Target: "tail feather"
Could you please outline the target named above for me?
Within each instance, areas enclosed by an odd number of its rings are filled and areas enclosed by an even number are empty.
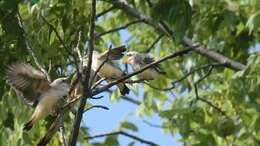
[[[23,131],[28,131],[33,127],[33,123],[31,119],[30,121],[25,124],[24,123]]]
[[[120,90],[120,92],[122,95],[129,94],[130,90],[125,84],[119,84],[118,86]]]

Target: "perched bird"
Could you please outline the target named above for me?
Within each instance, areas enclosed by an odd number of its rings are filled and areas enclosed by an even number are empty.
[[[133,71],[135,71],[139,70],[146,65],[151,63],[155,61],[153,58],[146,56],[143,55],[137,52],[133,51],[126,53],[127,59],[124,63],[129,64],[132,66]],[[153,80],[157,78],[161,75],[166,73],[162,71],[161,70],[159,66],[160,65],[154,65],[153,67],[149,68],[142,72],[138,74],[137,75],[138,78],[142,80]]]
[[[116,48],[108,50],[102,53],[101,54],[95,51],[93,51],[92,62],[92,67],[93,71],[97,71],[99,67],[103,64],[103,65],[97,73],[99,77],[104,78],[109,82],[114,80],[122,78],[124,75],[123,71],[121,70],[112,63],[113,60],[118,60],[122,58],[124,56],[123,52],[127,51],[126,50],[125,46],[121,46]],[[130,90],[129,89],[124,83],[119,83],[117,85],[122,95],[128,94]],[[84,66],[84,61],[83,64]],[[104,65],[103,63],[104,61]]]
[[[24,100],[26,104],[30,106],[35,108],[30,120],[24,125],[23,130],[27,131],[31,129],[36,122],[44,118],[51,113],[57,107],[55,106],[62,97],[67,94],[69,90],[69,86],[66,82],[68,78],[59,78],[55,80],[51,83],[49,83],[44,74],[39,70],[37,70],[28,64],[22,63],[17,63],[12,65],[8,68],[6,76],[7,79],[7,83],[11,85],[11,86],[16,92],[17,96]]]

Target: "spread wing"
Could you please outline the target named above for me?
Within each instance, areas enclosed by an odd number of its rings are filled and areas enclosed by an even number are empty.
[[[154,58],[147,56],[145,57],[144,57],[143,61],[145,65],[148,64],[149,64],[155,61]],[[153,68],[157,71],[162,74],[166,74],[166,72],[162,71],[159,65],[160,64],[155,64],[157,65],[153,65]]]
[[[102,53],[102,55],[101,53],[99,57],[101,60],[105,60],[107,58],[107,54],[109,58],[107,59],[112,60],[118,60],[120,59],[125,55],[122,53],[126,51],[126,47],[123,45],[124,46],[117,47],[110,50],[108,50]]]
[[[34,107],[38,103],[40,95],[40,94],[44,92],[50,88],[49,83],[46,78],[44,74],[40,71],[33,68],[31,65],[23,63],[17,63],[10,66],[9,67],[7,71],[7,83],[11,85],[14,89],[16,92],[17,96],[21,97],[25,102],[27,104]]]

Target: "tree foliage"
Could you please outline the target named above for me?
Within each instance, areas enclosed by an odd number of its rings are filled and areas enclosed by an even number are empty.
[[[162,62],[160,65],[167,75],[147,83],[135,83],[128,85],[136,96],[142,95],[141,101],[135,102],[137,106],[136,114],[141,118],[155,114],[159,116],[162,122],[161,129],[167,134],[174,135],[178,132],[181,136],[180,141],[188,145],[198,146],[203,145],[260,145],[260,59],[259,51],[260,17],[260,0],[252,0],[235,1],[227,0],[127,0],[122,2],[115,0],[97,0],[96,10],[101,16],[96,15],[94,48],[98,51],[106,51],[110,44],[114,46],[127,45],[129,50],[133,50],[143,53],[147,53],[157,59],[185,48],[182,38],[187,37],[213,51],[221,54],[235,61],[247,65],[244,69],[239,71],[228,68],[219,62],[215,62],[211,58],[192,51],[185,55]],[[32,109],[25,106],[23,102],[16,97],[15,92],[5,83],[5,72],[8,65],[14,62],[27,62],[35,65],[32,55],[28,50],[28,45],[30,46],[40,62],[46,68],[51,67],[50,75],[52,79],[72,74],[76,69],[77,60],[75,60],[76,53],[75,48],[78,42],[79,32],[83,32],[79,46],[81,53],[85,52],[87,44],[89,28],[91,1],[76,0],[72,1],[54,0],[0,0],[0,55],[1,59],[0,70],[0,109],[1,121],[0,145],[35,145],[46,132],[54,119],[50,117],[41,121],[28,133],[22,132],[22,126],[32,113]],[[107,136],[105,140],[94,143],[86,140],[86,136],[91,135],[86,127],[81,127],[78,139],[78,143],[93,145],[118,145],[118,135]],[[64,123],[66,131],[65,136],[68,137],[75,116],[67,111],[64,118]],[[135,125],[126,119],[119,124],[118,129],[122,130],[141,131]],[[152,24],[133,15],[124,7],[120,7],[114,3],[119,3],[124,6],[128,6],[144,16],[152,20]],[[164,24],[172,31],[173,35],[164,35],[154,24]],[[111,101],[124,100],[116,89],[109,93]],[[59,138],[56,134],[52,139],[49,145],[60,145]],[[19,24],[18,15],[22,17],[23,29]],[[123,68],[122,62],[116,62],[119,66]],[[121,33],[120,29],[124,29],[127,33]],[[100,12],[110,9],[106,14]],[[103,33],[121,27],[109,33]],[[130,141],[130,145],[139,145]],[[78,103],[73,106],[78,107]]]

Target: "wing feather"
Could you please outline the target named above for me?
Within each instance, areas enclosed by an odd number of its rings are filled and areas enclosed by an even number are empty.
[[[104,60],[107,58],[107,54],[109,58],[107,59],[111,61],[112,60],[118,60],[120,59],[125,55],[122,53],[126,51],[126,47],[124,45],[122,46],[121,46],[114,48],[109,51],[109,50],[106,51],[101,54],[100,53],[99,59]]]
[[[27,104],[31,106],[35,106],[35,105],[39,100],[40,95],[44,92],[50,88],[49,83],[46,78],[44,74],[40,71],[35,69],[31,65],[23,63],[15,63],[17,64],[13,64],[8,68],[7,73],[7,83],[11,85],[14,89],[16,92],[17,96],[21,97],[25,102]]]
[[[143,61],[145,65],[148,64],[149,64],[155,61],[155,59],[151,57],[147,56],[145,57],[144,57]],[[162,71],[162,70],[159,64],[155,64],[157,65],[153,65],[153,68],[158,72],[161,74],[166,74],[166,72]]]

